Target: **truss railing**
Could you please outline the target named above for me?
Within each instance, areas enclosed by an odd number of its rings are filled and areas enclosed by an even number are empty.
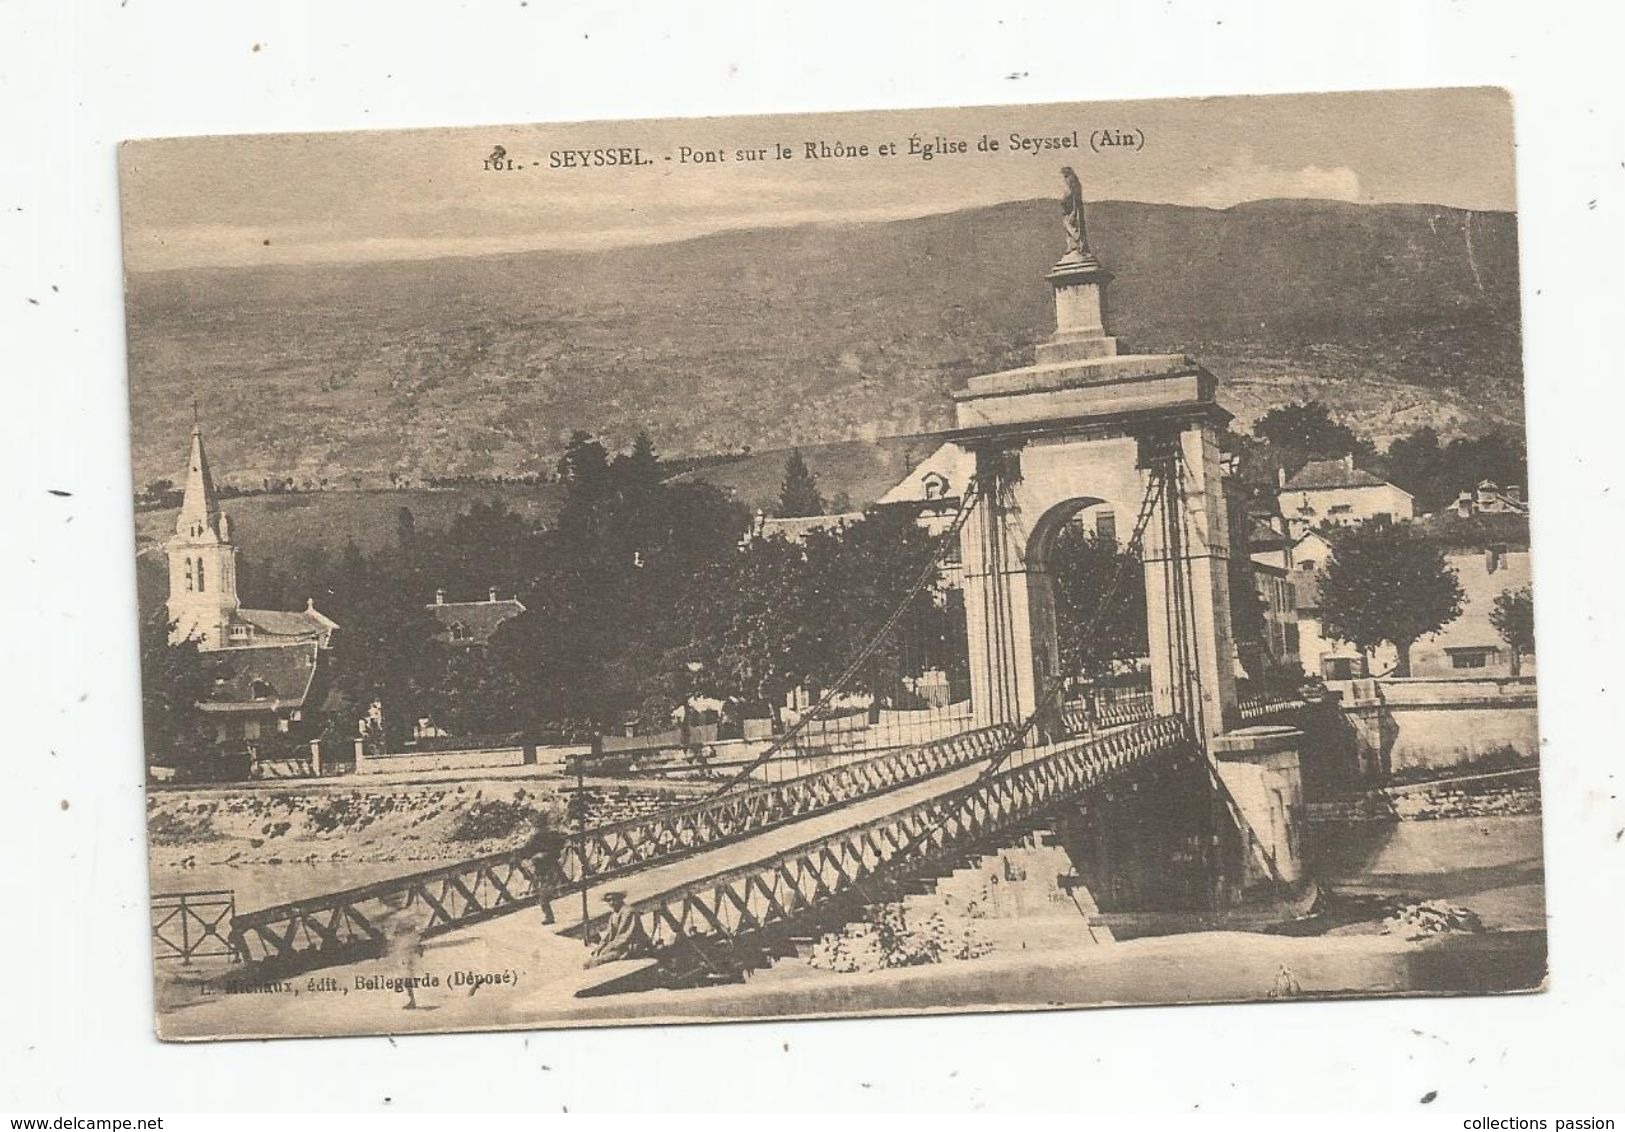
[[[1273,715],[1299,709],[1307,705],[1301,696],[1293,695],[1264,695],[1245,698],[1239,702],[1239,715],[1242,720],[1247,721],[1263,718]]]
[[[983,843],[1009,833],[1057,805],[1112,780],[1150,759],[1188,748],[1188,726],[1179,718],[1165,716],[1109,734],[1064,742],[1034,760],[874,821],[808,842],[782,854],[627,905],[590,925],[601,938],[599,959],[659,955],[687,945],[703,953],[710,943],[727,944],[749,934],[817,912],[820,906],[857,892],[869,881],[962,854]]]
[[[1069,734],[1075,736],[1092,734],[1098,731],[1150,720],[1155,714],[1152,694],[1148,691],[1121,696],[1115,699],[1096,702],[1069,703],[1062,707],[1062,719]]]
[[[555,860],[544,860],[528,848],[505,851],[355,888],[271,906],[237,916],[232,922],[232,944],[245,959],[310,969],[383,953],[397,935],[426,938],[528,907],[535,907],[592,883],[750,835],[790,821],[988,758],[1008,747],[1017,737],[1014,725],[999,725],[858,761],[780,783],[727,793],[568,837]]]
[[[154,894],[150,901],[151,929],[155,961],[179,959],[183,964],[190,964],[194,958],[214,957],[236,959],[237,953],[226,932],[236,909],[233,890],[207,890],[187,892]]]
[[[560,857],[560,872],[571,885],[632,869],[659,859],[716,844],[987,758],[1012,743],[1015,733],[1014,725],[1001,725],[968,732],[758,788],[724,794],[641,818],[593,829],[569,839]]]

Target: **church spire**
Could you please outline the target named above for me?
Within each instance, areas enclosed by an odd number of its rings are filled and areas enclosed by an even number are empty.
[[[194,421],[183,500],[177,520],[176,533],[183,537],[196,539],[211,534],[221,536],[219,507],[203,441],[201,425],[197,418],[197,408],[194,400]]]
[[[229,520],[220,510],[199,423],[194,419],[183,499],[176,524],[176,534],[166,543],[170,577],[168,612],[173,625],[171,641],[196,639],[204,650],[228,647],[238,602],[236,583],[237,549],[232,542]]]

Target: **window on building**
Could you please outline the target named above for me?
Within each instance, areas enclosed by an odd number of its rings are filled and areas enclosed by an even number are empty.
[[[195,587],[194,580],[193,565],[193,561],[190,557],[184,558],[185,566],[185,587],[188,592],[193,591]]]
[[[1490,647],[1482,648],[1465,648],[1448,650],[1453,669],[1484,669],[1496,658],[1497,650]]]
[[[1302,571],[1308,572],[1312,571],[1316,568],[1317,564],[1316,560],[1312,559],[1299,559],[1298,568]]]
[[[1389,525],[1392,521],[1392,513],[1388,512],[1378,512],[1372,515],[1372,522],[1377,525]]]
[[[232,624],[229,629],[229,636],[232,641],[246,641],[251,639],[252,631],[250,626],[242,624]]]
[[[461,642],[471,640],[471,633],[467,626],[463,622],[457,621],[452,623],[449,629],[449,635],[452,640]]]
[[[1335,515],[1344,515],[1351,514],[1353,509],[1352,504],[1334,504],[1328,508],[1328,514]]]
[[[204,592],[206,588],[205,582],[204,563],[204,559],[198,558],[196,567],[197,573],[197,592]]]
[[[1322,671],[1324,679],[1342,681],[1355,678],[1356,664],[1354,658],[1330,657],[1324,657],[1322,661]]]
[[[275,697],[275,689],[270,683],[261,679],[255,679],[251,685],[251,693],[253,699],[266,699]]]
[[[1289,621],[1284,624],[1286,650],[1292,654],[1298,654],[1300,647],[1300,634],[1298,624],[1294,621]]]
[[[1096,539],[1101,543],[1115,546],[1117,542],[1117,531],[1115,513],[1109,510],[1103,510],[1096,515],[1095,530]]]

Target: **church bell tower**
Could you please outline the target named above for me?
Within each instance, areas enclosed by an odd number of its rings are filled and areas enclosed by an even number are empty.
[[[195,637],[205,651],[228,647],[230,626],[239,603],[236,577],[237,549],[231,540],[229,520],[219,509],[199,424],[194,422],[184,493],[174,535],[166,543],[169,567],[168,614],[172,624],[171,643]]]

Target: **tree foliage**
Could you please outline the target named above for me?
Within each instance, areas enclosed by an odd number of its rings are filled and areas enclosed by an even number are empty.
[[[438,628],[422,596],[391,575],[382,562],[369,561],[353,543],[348,544],[336,572],[317,604],[339,625],[327,661],[334,712],[328,734],[337,737],[354,735],[354,721],[364,716],[374,701],[382,706],[386,745],[395,750],[410,736],[416,719],[433,714],[444,668],[443,648],[433,641]]]
[[[907,681],[929,668],[941,668],[953,679],[965,666],[956,660],[963,610],[939,599],[933,585],[937,543],[905,512],[879,510],[841,528],[809,532],[802,544],[779,537],[754,540],[741,552],[713,565],[691,592],[686,614],[691,634],[690,654],[698,663],[697,687],[711,696],[756,705],[774,705],[794,688],[827,689],[850,667],[895,612],[893,628],[882,636],[845,690],[872,694],[878,702],[914,707]]]
[[[818,490],[816,479],[806,463],[799,449],[793,449],[786,460],[776,513],[780,517],[800,517],[824,514],[825,502]]]
[[[161,610],[142,619],[139,638],[142,685],[144,741],[149,764],[173,767],[181,777],[193,779],[217,777],[221,768],[212,728],[197,705],[211,697],[217,666],[210,654],[200,651],[196,639],[170,644],[168,637],[173,625]]]
[[[1424,426],[1407,437],[1396,438],[1387,449],[1385,468],[1388,479],[1413,495],[1418,510],[1427,514],[1448,507],[1462,491],[1470,491],[1486,478],[1503,487],[1527,484],[1527,451],[1522,435],[1498,429],[1477,437],[1459,437],[1443,444],[1435,430]]]
[[[1253,427],[1253,434],[1278,450],[1294,452],[1305,458],[1332,458],[1359,450],[1363,443],[1349,427],[1333,417],[1326,405],[1317,400],[1275,407],[1260,417]]]
[[[1319,596],[1323,625],[1330,636],[1350,642],[1365,656],[1383,643],[1392,643],[1398,652],[1397,677],[1410,675],[1410,649],[1416,641],[1441,629],[1460,615],[1465,597],[1456,574],[1445,560],[1443,552],[1407,525],[1367,525],[1340,530],[1333,538],[1334,556],[1321,581]]]
[[[1524,654],[1535,652],[1534,608],[1531,588],[1526,586],[1515,589],[1503,590],[1495,599],[1489,615],[1490,622],[1508,646],[1512,675],[1521,674],[1521,659]]]
[[[1148,648],[1146,602],[1143,570],[1136,555],[1073,524],[1067,524],[1057,533],[1048,560],[1054,592],[1062,672],[1096,679],[1110,674],[1118,661],[1144,656]],[[1104,602],[1107,592],[1121,571],[1123,580],[1111,602]]]

